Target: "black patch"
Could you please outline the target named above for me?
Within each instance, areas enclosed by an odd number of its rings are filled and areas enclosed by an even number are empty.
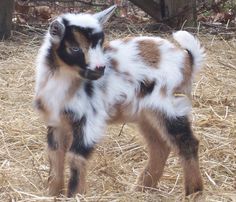
[[[47,138],[48,147],[52,150],[57,150],[58,148],[58,144],[54,138],[54,136],[53,132],[54,128],[49,126],[48,125]]]
[[[92,147],[85,146],[84,141],[84,127],[86,124],[87,119],[86,118],[84,115],[81,119],[72,123],[73,137],[73,141],[71,146],[70,151],[83,156],[86,158],[89,157],[90,154],[93,149]]]
[[[76,154],[82,155],[83,157],[88,158],[92,151],[93,151],[93,147],[89,146],[86,146],[84,142],[84,128],[86,124],[87,120],[86,116],[81,116],[83,117],[79,120],[74,120],[75,118],[75,116],[73,112],[68,110],[65,113],[65,115],[69,120],[71,124],[73,135],[73,139],[72,144],[70,148],[70,151]]]
[[[172,137],[171,139],[172,139],[175,145],[176,143],[179,149],[180,155],[184,156],[187,159],[194,157],[197,157],[198,150],[198,146],[199,142],[194,136],[192,132],[191,125],[189,122],[188,118],[184,116],[180,116],[182,117],[170,118],[165,117],[165,124],[167,131]]]
[[[189,56],[190,60],[191,67],[193,65],[194,61],[194,59],[192,54],[187,48],[186,50]]]
[[[69,21],[64,18],[63,19],[63,23],[66,28],[69,24]]]
[[[92,44],[92,48],[95,48],[101,39],[101,44],[99,45],[102,45],[104,41],[104,33],[102,32],[98,32],[100,33],[95,33],[91,35],[91,39],[90,39]]]
[[[179,135],[177,134],[187,133],[191,133],[190,123],[189,122],[187,117],[183,116],[179,117],[173,118],[168,119],[170,118],[166,118],[165,120],[166,126],[168,133],[174,136]]]
[[[71,197],[76,193],[79,182],[79,170],[74,168],[71,168],[70,170],[71,174],[68,185],[68,197]]]
[[[91,80],[96,80],[100,78],[104,75],[104,69],[100,70],[95,70],[85,69],[81,69],[79,72],[80,76],[81,76],[86,79]]]
[[[141,83],[140,81],[140,89],[139,96],[142,97],[147,96],[145,95],[151,94],[153,90],[155,85],[155,81],[149,82],[142,81]]]
[[[94,86],[92,82],[86,82],[84,86],[85,94],[86,92],[87,96],[92,97],[92,96],[94,92]]]

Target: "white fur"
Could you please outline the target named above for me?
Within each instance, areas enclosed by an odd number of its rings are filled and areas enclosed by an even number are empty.
[[[101,26],[98,22],[98,19],[93,17],[93,15],[89,14],[83,14],[85,13],[77,14],[68,13],[61,16],[69,21],[69,25],[73,25],[82,27],[87,28],[93,28],[94,30],[94,32],[98,32],[102,31],[102,27]]]
[[[203,47],[201,47],[200,42],[192,35],[189,32],[185,31],[178,31],[174,33],[173,34],[173,38],[184,48],[188,50],[192,53],[194,60],[194,72],[199,71],[199,70],[202,65],[203,60],[205,56],[205,52]]]

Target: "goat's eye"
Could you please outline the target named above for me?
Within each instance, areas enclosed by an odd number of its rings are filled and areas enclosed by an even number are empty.
[[[76,47],[70,47],[70,50],[73,52],[80,52],[81,50],[81,48],[74,46]]]

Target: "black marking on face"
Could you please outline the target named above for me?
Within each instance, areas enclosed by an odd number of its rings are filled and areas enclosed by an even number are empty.
[[[63,18],[63,22],[65,26],[65,33],[63,38],[57,51],[58,56],[62,59],[62,61],[71,66],[76,65],[74,66],[79,66],[80,68],[85,69],[87,65],[86,66],[85,56],[81,48],[80,50],[70,53],[67,52],[67,48],[66,43],[67,43],[73,47],[80,47],[80,45],[75,38],[74,34],[73,33],[73,26],[68,26],[68,21],[64,19]]]
[[[72,129],[73,135],[73,139],[72,144],[70,148],[70,151],[76,154],[82,155],[83,157],[88,158],[92,151],[93,151],[93,148],[94,147],[85,145],[84,138],[85,135],[84,130],[86,125],[87,119],[85,115],[80,119],[79,120],[75,120],[75,115],[73,111],[68,110],[64,112],[65,116],[69,119]]]
[[[90,81],[89,81],[85,83],[84,87],[85,93],[86,93],[88,97],[92,97],[92,96],[94,92],[94,86],[92,82]]]
[[[165,117],[164,120],[165,120],[165,124],[168,134],[171,135],[171,140],[172,138],[173,143],[177,145],[180,153],[184,158],[188,159],[196,157],[194,158],[196,158],[198,154],[198,146],[199,142],[198,141],[194,136],[191,129],[191,125],[187,117],[185,116],[179,116],[181,117],[171,118]]]
[[[76,193],[79,182],[79,177],[80,173],[78,169],[74,168],[71,168],[70,170],[71,174],[68,185],[68,197],[71,197]]]
[[[53,150],[57,150],[58,148],[58,144],[55,139],[54,137],[53,130],[54,132],[54,128],[49,126],[48,125],[47,137],[47,141],[49,149]]]
[[[89,61],[86,61],[86,57],[88,53],[89,48],[95,48],[98,46],[100,46],[102,50],[102,45],[104,41],[104,35],[103,31],[95,33],[93,28],[86,28],[78,26],[73,25],[69,25],[69,21],[63,18],[62,23],[64,24],[65,30],[64,36],[63,36],[58,48],[57,47],[56,52],[59,57],[64,63],[73,68],[79,67],[78,68],[80,76],[86,79],[93,80],[99,79],[104,73],[104,71],[93,71],[86,68],[89,66]],[[54,49],[52,47],[48,49],[48,54],[47,58],[49,65],[54,71],[57,67],[56,62]],[[75,34],[76,32],[84,36],[82,43]]]
[[[140,91],[139,93],[140,97],[143,97],[152,93],[155,86],[155,81],[147,82],[148,81],[143,81],[141,82],[140,83]]]

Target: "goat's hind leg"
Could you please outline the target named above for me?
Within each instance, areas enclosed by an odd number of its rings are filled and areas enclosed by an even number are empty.
[[[171,143],[174,147],[176,147],[180,157],[183,168],[184,175],[185,189],[185,195],[189,195],[195,192],[204,190],[203,189],[203,185],[202,178],[200,173],[198,152],[199,142],[195,136],[194,136],[191,128],[191,124],[186,116],[182,116],[180,117],[170,118],[164,117],[163,120],[164,124],[162,125],[164,126]]]
[[[50,127],[49,125],[47,135],[48,150],[48,153],[50,165],[50,171],[48,181],[49,191],[49,195],[56,196],[64,192],[64,166],[66,147],[66,143],[65,139],[66,131],[65,132],[62,128]]]
[[[147,143],[148,148],[149,158],[146,166],[142,173],[140,175],[138,179],[137,186],[134,188],[137,190],[142,191],[147,187],[155,187],[157,183],[161,177],[162,176],[165,164],[170,152],[170,148],[167,144],[162,138],[158,129],[151,124],[149,120],[148,121],[144,115],[139,122],[139,125],[142,133]]]

